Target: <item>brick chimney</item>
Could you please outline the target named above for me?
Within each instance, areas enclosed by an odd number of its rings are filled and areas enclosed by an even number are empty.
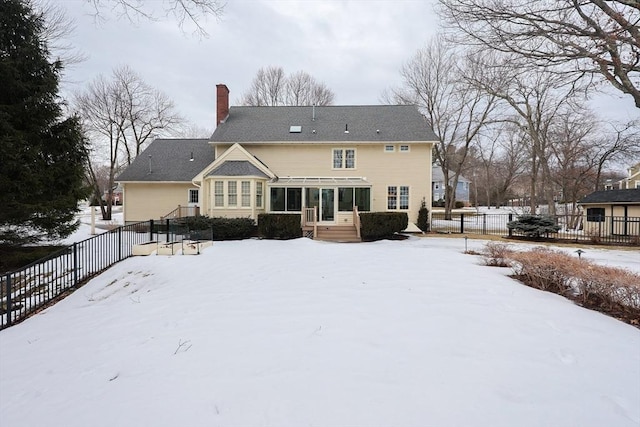
[[[218,125],[222,122],[228,117],[229,113],[229,90],[225,84],[216,85],[217,90],[216,109],[217,114],[216,119],[216,125]]]

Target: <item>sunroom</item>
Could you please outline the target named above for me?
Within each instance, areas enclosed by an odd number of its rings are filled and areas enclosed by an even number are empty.
[[[322,225],[354,225],[354,212],[365,212],[371,210],[371,185],[366,179],[358,177],[279,177],[268,183],[268,211],[272,213],[294,213],[303,215],[303,223],[316,222]]]

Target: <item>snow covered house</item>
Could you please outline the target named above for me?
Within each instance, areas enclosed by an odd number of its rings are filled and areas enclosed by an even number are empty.
[[[221,83],[217,88],[217,127],[210,139],[155,139],[116,180],[124,187],[124,221],[128,223],[164,217],[179,207],[197,207],[200,214],[212,217],[250,217],[256,219],[259,214],[272,212],[298,214],[305,223],[312,221],[323,226],[353,226],[357,220],[353,213],[368,211],[399,211],[408,213],[410,223],[416,221],[422,199],[431,200],[431,151],[437,137],[414,106],[377,106],[229,107],[229,89]]]

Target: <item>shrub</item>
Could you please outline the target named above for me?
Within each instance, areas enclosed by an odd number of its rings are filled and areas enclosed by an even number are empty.
[[[429,219],[429,210],[427,209],[425,199],[422,199],[421,206],[418,213],[417,223],[416,224],[419,229],[424,232],[428,232],[430,228]]]
[[[482,254],[485,260],[485,264],[489,266],[506,267],[511,266],[510,257],[513,251],[508,244],[490,242],[485,245],[485,249]]]
[[[272,239],[292,239],[302,237],[301,219],[299,215],[293,214],[260,214],[258,217],[258,234],[262,237]]]
[[[561,227],[558,225],[553,217],[538,215],[520,215],[516,220],[508,222],[507,226],[509,230],[514,230],[528,237],[532,237],[537,238],[543,235],[547,236],[550,233],[555,233],[559,231]]]
[[[361,236],[363,240],[377,240],[390,237],[406,229],[408,225],[408,215],[403,212],[365,212],[360,213],[361,229]]]
[[[461,201],[455,201],[454,206],[455,209],[460,209],[465,207],[465,203]]]
[[[255,236],[256,232],[256,226],[254,220],[250,218],[228,218],[216,217],[199,216],[185,218],[177,222],[177,227],[183,229],[184,234],[189,234],[192,239],[231,240],[245,239]]]

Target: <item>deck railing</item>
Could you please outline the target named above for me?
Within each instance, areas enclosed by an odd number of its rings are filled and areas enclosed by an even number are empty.
[[[184,206],[178,205],[178,207],[167,214],[163,216],[161,216],[161,220],[182,218],[186,217],[199,216],[200,212],[199,206]]]
[[[302,211],[302,227],[313,227],[313,238],[317,237],[317,207],[305,207]]]
[[[361,232],[360,227],[361,227],[359,214],[357,206],[354,206],[353,211],[353,223],[355,227],[357,236],[359,240],[361,237]]]

